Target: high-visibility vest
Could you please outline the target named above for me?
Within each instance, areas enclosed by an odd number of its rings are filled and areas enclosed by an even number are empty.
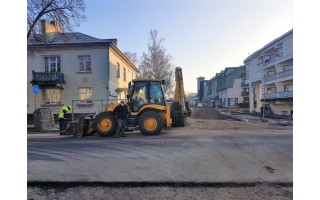
[[[65,113],[63,111],[65,110],[67,113],[70,109],[69,110],[68,106],[62,106],[61,110],[59,111],[58,118],[64,118]]]

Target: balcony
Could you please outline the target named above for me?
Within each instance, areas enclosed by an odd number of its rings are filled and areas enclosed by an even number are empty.
[[[241,73],[241,78],[246,79],[246,73]]]
[[[276,74],[268,76],[265,77],[265,81],[269,81],[273,80],[277,78]]]
[[[268,94],[264,94],[264,98],[267,99],[272,99],[277,98],[277,93],[270,93]]]
[[[284,92],[279,92],[278,94],[278,98],[288,98],[293,97],[293,91],[286,91]]]
[[[277,74],[277,78],[287,77],[288,76],[292,76],[293,74],[293,70],[289,70],[287,71],[282,72],[278,73]]]
[[[66,84],[66,82],[64,79],[64,74],[61,72],[38,72],[32,71],[32,79],[31,83],[34,85],[36,84],[40,86],[55,86],[59,84],[62,85]]]
[[[249,87],[249,84],[245,84],[245,82],[241,82],[241,87]]]
[[[264,97],[266,101],[271,102],[280,101],[278,102],[288,101],[292,101],[293,99],[293,91],[284,91],[282,92],[278,92],[274,93],[264,94],[264,96],[262,96],[262,100],[260,101],[262,101]]]
[[[249,96],[249,92],[241,92],[241,96]]]

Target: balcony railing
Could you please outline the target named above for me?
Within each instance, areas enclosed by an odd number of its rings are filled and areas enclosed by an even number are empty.
[[[241,87],[249,87],[249,84],[245,84],[245,82],[241,82]]]
[[[278,92],[278,98],[286,98],[293,97],[293,91],[287,91],[283,92]]]
[[[293,70],[289,70],[287,71],[281,72],[277,74],[277,78],[287,77],[288,76],[292,76],[293,74]]]
[[[32,79],[31,83],[33,84],[44,85],[64,84],[67,82],[64,79],[64,74],[61,72],[38,72],[32,71]]]
[[[268,94],[264,94],[264,98],[266,99],[270,99],[277,98],[277,93],[270,93]]]
[[[264,98],[267,99],[283,98],[289,98],[293,97],[293,91],[286,91],[282,92],[278,92],[274,93],[264,94]]]
[[[277,78],[275,73],[274,75],[268,76],[265,77],[265,81],[269,81],[273,80]]]
[[[249,96],[249,92],[241,92],[241,96]]]

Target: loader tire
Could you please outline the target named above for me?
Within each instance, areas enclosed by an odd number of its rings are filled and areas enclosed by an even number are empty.
[[[100,113],[95,117],[95,118],[93,122],[93,127],[95,131],[99,136],[103,137],[110,136],[114,135],[117,127],[117,123],[116,119],[112,113],[104,112]]]
[[[161,131],[163,127],[161,116],[156,112],[154,111],[147,111],[141,115],[138,121],[139,127],[141,132],[145,135],[155,135],[161,132]]]

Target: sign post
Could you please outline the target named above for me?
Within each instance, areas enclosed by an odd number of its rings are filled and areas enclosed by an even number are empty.
[[[35,111],[36,109],[36,96],[39,92],[39,90],[40,90],[38,85],[34,85],[33,87],[33,91],[35,95]]]

